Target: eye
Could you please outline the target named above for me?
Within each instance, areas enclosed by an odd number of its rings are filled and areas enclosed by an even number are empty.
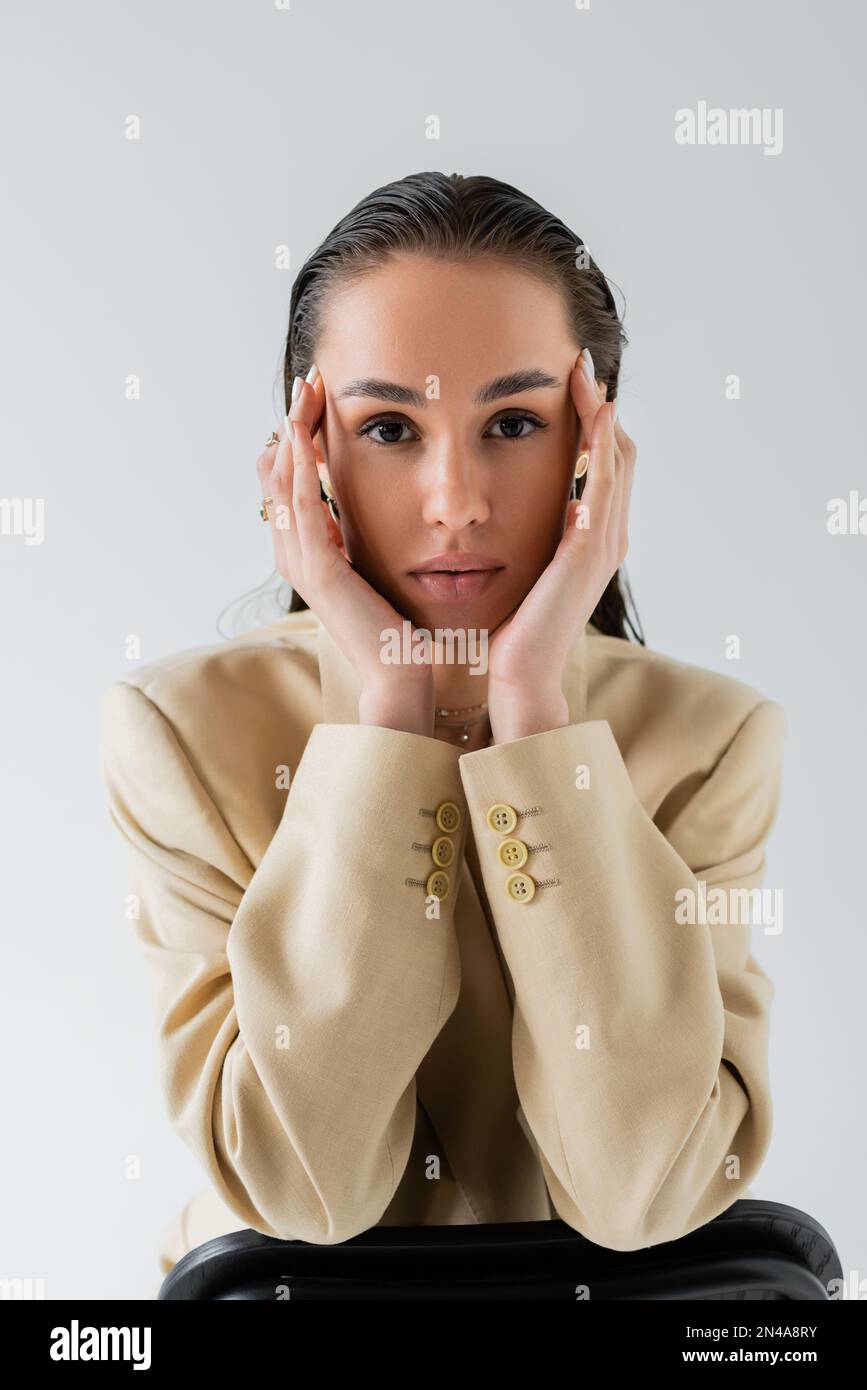
[[[491,436],[495,438],[517,440],[527,438],[538,429],[546,429],[548,424],[529,412],[513,412],[499,417],[492,425],[505,425],[510,428],[505,434]],[[523,433],[522,428],[524,424],[532,425],[533,429]],[[512,427],[518,425],[520,432],[513,432]]]
[[[410,425],[400,419],[386,418],[379,418],[368,422],[357,431],[358,436],[369,436],[373,444],[382,447],[386,447],[408,442],[408,440],[393,436],[384,438],[375,438],[373,432],[377,430],[394,431],[398,432],[403,429],[413,429]]]
[[[407,429],[418,438],[412,426],[402,419],[389,417],[385,418],[380,417],[366,423],[356,431],[358,436],[369,437],[372,443],[378,447],[391,447],[410,442],[408,438],[400,438],[400,431]],[[520,440],[528,438],[537,431],[548,427],[547,423],[530,412],[512,411],[497,418],[492,424],[492,429],[498,426],[506,426],[506,431],[501,434],[488,434],[484,436],[502,440]],[[374,435],[379,431],[384,431],[385,435]],[[533,426],[528,430],[524,430],[524,425]]]

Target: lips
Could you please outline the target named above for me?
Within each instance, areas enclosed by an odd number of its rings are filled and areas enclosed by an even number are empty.
[[[487,589],[505,569],[504,563],[494,557],[474,552],[451,551],[441,553],[427,560],[409,573],[411,578],[432,600],[450,603],[476,597]]]
[[[503,568],[503,563],[494,557],[472,552],[445,552],[431,558],[412,570],[411,574],[438,573],[450,573],[476,571],[488,571]]]
[[[414,571],[411,576],[428,597],[436,601],[454,602],[477,597],[490,587],[504,571],[504,566],[491,564],[485,567],[438,569]]]

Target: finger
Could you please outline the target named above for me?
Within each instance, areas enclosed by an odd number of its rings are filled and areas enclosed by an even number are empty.
[[[604,403],[605,388],[603,383],[597,382],[589,349],[585,349],[577,360],[570,376],[570,391],[580,425],[579,434],[579,451],[588,448],[593,436],[594,423],[599,410]],[[589,376],[582,364],[585,359],[588,363]]]
[[[306,425],[312,438],[316,435],[324,412],[325,400],[324,382],[314,363],[306,379],[296,375],[294,380],[288,415],[292,423],[297,419]],[[312,374],[314,379],[310,380]]]
[[[314,363],[306,378],[294,377],[289,411],[287,417],[293,423],[298,420],[307,426],[314,445],[314,454],[318,463],[320,457],[324,458],[324,447],[316,443],[325,414],[325,396],[324,381]],[[329,513],[325,513],[327,525],[332,538],[338,546],[342,546],[343,542],[340,530]]]
[[[275,564],[284,578],[288,578],[283,533],[278,531],[278,522],[281,512],[285,513],[286,498],[285,487],[281,481],[281,472],[276,466],[282,440],[267,447],[258,458],[256,466],[262,498],[271,498],[266,504],[267,515],[274,551]]]
[[[637,452],[634,443],[617,422],[615,429],[617,444],[618,470],[620,482],[616,521],[612,523],[613,534],[611,538],[616,550],[618,566],[622,563],[628,550],[628,539],[629,513]]]
[[[614,453],[615,484],[604,542],[605,564],[609,577],[614,573],[620,561],[620,536],[625,496],[626,465],[624,455],[615,440]]]
[[[310,567],[319,564],[325,559],[331,559],[339,553],[332,544],[325,518],[320,491],[320,482],[309,428],[299,418],[292,422],[295,436],[292,448],[294,467],[292,491],[292,506],[301,552],[301,562],[306,575],[310,572]]]
[[[615,498],[617,477],[616,470],[616,452],[613,419],[614,403],[608,403],[597,412],[590,447],[590,459],[587,472],[587,480],[580,502],[573,508],[567,530],[574,529],[582,538],[588,536],[600,547],[605,544],[612,506]],[[579,508],[586,508],[586,518],[582,527],[575,527],[574,523],[579,513]]]
[[[307,426],[314,445],[314,464],[317,454],[315,439],[324,417],[325,399],[324,381],[314,364],[306,378],[295,377],[289,415],[290,422],[299,421]],[[326,506],[322,512],[329,538],[346,557],[345,545],[341,529]]]
[[[266,447],[256,460],[256,469],[259,482],[264,497],[266,493],[267,484],[272,470],[277,448],[276,443]]]
[[[291,479],[293,469],[291,448],[284,431],[274,452],[273,465],[267,477],[265,491],[273,498],[268,507],[276,564],[281,575],[296,588],[299,565],[299,549],[292,516]]]

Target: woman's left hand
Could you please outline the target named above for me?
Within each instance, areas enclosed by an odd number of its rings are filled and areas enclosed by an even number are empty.
[[[488,711],[494,743],[503,743],[569,724],[570,715],[562,687],[564,668],[573,644],[592,615],[609,582],[626,556],[628,545],[628,513],[637,449],[616,419],[615,402],[599,403],[599,388],[588,380],[578,360],[571,374],[570,389],[585,438],[590,440],[590,460],[582,499],[569,501],[563,537],[552,559],[514,614],[490,634],[488,649]]]

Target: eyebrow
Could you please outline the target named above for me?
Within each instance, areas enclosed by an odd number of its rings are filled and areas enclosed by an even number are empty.
[[[487,405],[499,399],[533,389],[558,387],[562,384],[559,378],[540,368],[528,368],[494,378],[478,389],[473,397],[473,404],[479,406]],[[396,383],[373,377],[363,377],[352,380],[335,393],[335,399],[354,397],[370,397],[413,406],[422,409],[426,407],[428,398],[422,392]]]

